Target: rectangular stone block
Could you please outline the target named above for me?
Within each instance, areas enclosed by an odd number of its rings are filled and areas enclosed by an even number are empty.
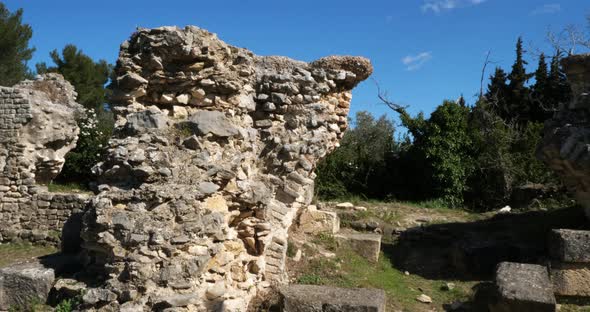
[[[559,296],[584,297],[590,297],[590,264],[582,263],[561,263],[557,264],[554,264],[551,269],[551,277],[555,294]]]
[[[496,273],[496,284],[498,295],[497,302],[490,303],[489,308],[490,312],[552,312],[556,311],[556,300],[553,291],[553,286],[550,280],[546,267],[539,265],[503,262],[498,265]]]
[[[384,290],[372,289],[364,289],[360,288],[350,289],[337,288],[324,286],[306,285],[290,285],[284,287],[279,290],[281,297],[283,309],[284,312],[335,312],[339,311],[356,312],[384,312],[386,308],[386,298]]]
[[[363,257],[372,262],[377,262],[379,258],[381,244],[381,240],[382,236],[378,234],[366,233],[344,233],[335,236],[339,243],[347,244],[356,252]]]
[[[325,232],[333,234],[338,232],[340,228],[340,221],[338,216],[335,212],[318,210],[312,205],[302,212],[299,218],[299,228],[302,232],[310,234],[315,234]]]
[[[552,230],[549,241],[549,249],[553,260],[562,262],[577,263],[590,263],[590,231],[569,230],[565,229],[559,229],[557,230]]]
[[[37,260],[32,262],[19,264],[0,269],[0,310],[7,310],[17,308],[25,308],[27,304],[34,300],[45,302],[53,284],[55,278],[55,274],[53,269],[46,267]]]

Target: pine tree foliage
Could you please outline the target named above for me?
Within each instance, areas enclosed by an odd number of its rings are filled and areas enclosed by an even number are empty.
[[[65,79],[72,83],[78,93],[78,102],[89,109],[96,109],[101,108],[106,101],[107,95],[107,90],[105,86],[109,79],[111,67],[104,59],[97,62],[73,45],[67,45],[62,49],[61,56],[56,49],[50,53],[51,58],[55,65],[50,67],[43,63],[36,64],[37,73],[52,72],[57,72],[63,75]]]
[[[19,9],[13,13],[8,10],[4,4],[0,2],[0,85],[5,86],[11,86],[31,76],[30,72],[27,66],[27,62],[31,59],[35,49],[28,46],[33,33],[31,26],[22,22],[23,10]]]

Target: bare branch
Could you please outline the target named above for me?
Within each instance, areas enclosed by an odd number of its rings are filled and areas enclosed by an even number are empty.
[[[488,50],[484,64],[482,69],[480,83],[480,90],[479,99],[483,98],[483,87],[486,69],[490,61],[489,59],[491,54],[491,50]]]
[[[382,91],[378,82],[374,79],[372,79],[376,86],[378,91],[378,98],[391,109],[401,115],[405,115],[407,114],[406,110],[407,106],[405,106],[405,107],[395,103],[392,101],[388,99],[386,91]]]
[[[590,49],[590,36],[584,33],[579,26],[573,25],[568,25],[558,34],[554,33],[551,29],[548,29],[547,36],[547,40],[553,48],[557,51],[565,51],[568,55],[572,55],[576,53],[576,47],[584,47]]]

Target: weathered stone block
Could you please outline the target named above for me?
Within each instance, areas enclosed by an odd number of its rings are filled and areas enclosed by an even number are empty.
[[[552,312],[556,311],[556,301],[553,292],[553,288],[547,270],[544,266],[537,265],[506,262],[502,262],[498,266],[496,273],[496,284],[498,295],[497,302],[491,303],[489,307],[491,312]]]
[[[8,267],[0,269],[0,310],[7,310],[12,307],[24,307],[33,300],[38,300],[41,302],[45,302],[55,279],[55,273],[53,269],[46,267],[38,260],[30,262],[18,264]]]
[[[336,234],[336,238],[340,243],[344,243],[349,245],[360,255],[372,262],[377,262],[379,258],[381,244],[381,240],[382,236],[378,234],[366,233],[346,233],[337,235]]]
[[[551,277],[553,284],[555,294],[561,296],[584,297],[590,297],[590,264],[574,263],[561,263],[559,264],[554,264],[551,269]]]
[[[362,288],[350,289],[336,288],[324,286],[304,285],[291,285],[280,288],[280,293],[284,312],[334,312],[338,311],[357,312],[384,312],[386,307],[386,299],[384,290],[372,289],[360,289]]]
[[[317,210],[314,206],[310,206],[299,216],[299,228],[302,232],[310,234],[315,234],[325,232],[334,234],[338,232],[340,228],[340,221],[338,215],[334,212]]]
[[[560,229],[558,230],[552,230],[549,241],[550,252],[553,259],[557,261],[579,263],[577,262],[586,263],[590,263],[590,231],[582,231],[574,230]]]

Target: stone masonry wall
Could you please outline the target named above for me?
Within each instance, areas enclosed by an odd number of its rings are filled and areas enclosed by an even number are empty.
[[[369,60],[359,57],[328,57],[309,63],[292,60],[284,57],[260,57],[247,50],[226,44],[208,31],[193,26],[140,29],[122,44],[115,72],[113,106],[117,119],[107,158],[95,167],[101,192],[92,202],[84,217],[83,238],[88,274],[105,278],[101,286],[87,290],[84,309],[106,311],[244,311],[252,297],[268,289],[271,284],[285,282],[285,261],[289,228],[300,208],[308,205],[312,199],[315,164],[337,147],[346,127],[352,88],[371,74],[372,68]]]
[[[70,103],[52,103],[50,97],[65,91],[72,93],[73,89],[61,76],[47,75],[35,81],[24,82],[14,88],[0,87],[0,242],[23,240],[35,242],[46,242],[57,244],[63,228],[73,213],[81,213],[88,199],[86,195],[62,194],[48,193],[46,187],[38,185],[36,177],[57,174],[61,168],[63,155],[74,146],[78,128],[67,119],[73,119],[73,111],[79,108]],[[54,133],[34,138],[29,134],[39,131]],[[37,91],[36,87],[43,86],[46,91]],[[63,153],[60,158],[60,149]]]

